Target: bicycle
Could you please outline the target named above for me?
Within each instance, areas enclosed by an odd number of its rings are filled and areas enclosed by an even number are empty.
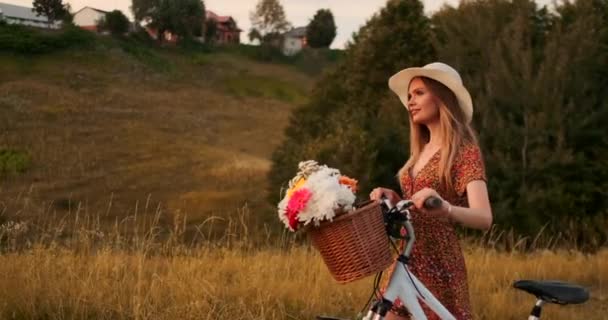
[[[380,299],[376,299],[373,303],[366,303],[370,308],[362,320],[382,320],[393,307],[393,303],[398,297],[410,314],[412,320],[427,320],[419,301],[424,303],[438,316],[443,320],[457,320],[408,268],[412,249],[416,239],[414,229],[411,223],[410,209],[413,205],[412,200],[402,200],[393,207],[387,199],[383,199],[381,206],[387,233],[391,242],[390,238],[402,239],[406,241],[405,247],[400,251],[396,260],[401,267],[395,267],[388,284]],[[585,303],[589,298],[589,291],[580,285],[557,281],[520,280],[513,283],[513,287],[535,295],[537,300],[527,320],[536,320],[540,319],[543,306],[548,303],[564,305]],[[440,199],[432,197],[425,200],[424,206],[428,209],[438,208],[442,204]],[[316,320],[344,320],[338,318],[323,316],[318,316]],[[376,292],[379,275],[377,275],[374,288]],[[405,234],[401,233],[404,228]]]

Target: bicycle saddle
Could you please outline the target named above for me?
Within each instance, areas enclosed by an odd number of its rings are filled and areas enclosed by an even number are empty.
[[[583,303],[589,299],[589,293],[587,289],[581,286],[560,281],[547,281],[525,280],[520,280],[513,283],[513,287],[527,292],[534,295],[538,298],[548,302],[564,305],[569,304],[578,304]]]

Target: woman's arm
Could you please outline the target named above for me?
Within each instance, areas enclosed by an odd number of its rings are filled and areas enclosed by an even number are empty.
[[[481,180],[472,180],[466,186],[467,196],[469,207],[462,207],[454,206],[441,198],[437,191],[429,188],[425,188],[415,193],[412,197],[417,211],[426,214],[442,217],[446,217],[467,227],[476,229],[485,230],[489,229],[492,224],[492,213],[485,181]],[[431,196],[439,198],[443,200],[443,207],[436,209],[428,210],[423,207],[424,201]]]
[[[467,227],[476,229],[487,230],[491,227],[493,219],[486,183],[482,180],[476,180],[468,183],[466,187],[469,208],[463,207],[453,206],[445,201],[442,209],[447,216],[453,220]]]

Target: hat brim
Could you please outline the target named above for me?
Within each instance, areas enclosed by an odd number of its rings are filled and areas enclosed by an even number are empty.
[[[473,111],[473,106],[471,97],[467,89],[460,83],[454,80],[447,72],[439,70],[417,67],[402,70],[394,75],[389,80],[389,88],[398,96],[405,107],[408,108],[408,91],[411,80],[416,77],[421,77],[419,76],[430,78],[443,84],[451,90],[455,95],[461,108],[465,115],[468,124],[471,122]]]

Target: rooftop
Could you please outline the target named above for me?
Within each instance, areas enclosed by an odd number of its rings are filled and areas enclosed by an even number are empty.
[[[284,36],[287,37],[302,38],[306,36],[306,32],[307,28],[305,27],[297,27],[285,33]]]
[[[109,13],[106,11],[95,8],[87,6],[86,6],[82,8],[73,14],[76,14],[81,11],[88,8],[103,14]]]
[[[5,17],[16,18],[41,22],[45,23],[48,21],[45,15],[37,16],[31,7],[26,7],[9,4],[4,3],[0,3],[0,11]]]

